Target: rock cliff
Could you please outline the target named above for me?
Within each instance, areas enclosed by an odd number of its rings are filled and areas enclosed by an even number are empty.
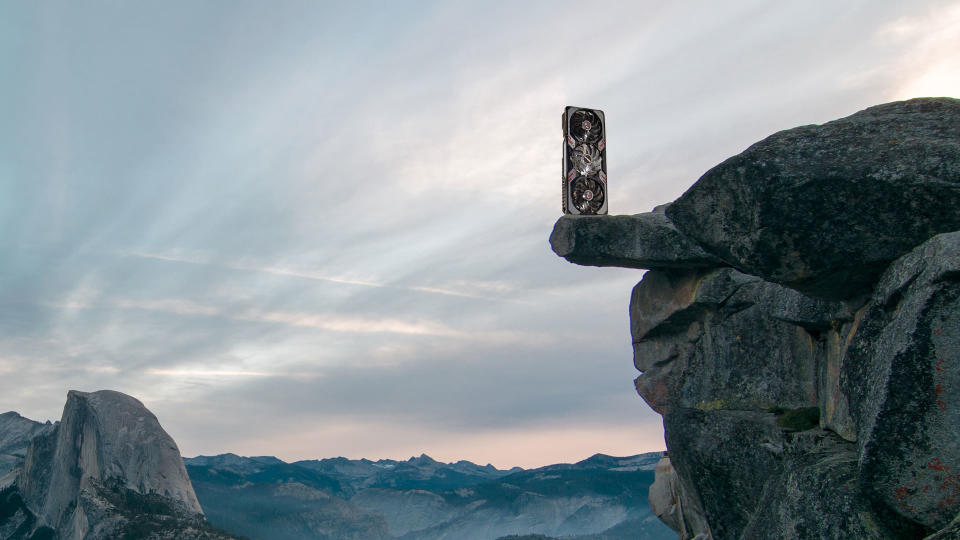
[[[15,412],[0,413],[0,477],[3,477],[24,460],[31,440],[38,435],[48,432],[55,427],[50,422],[42,423],[25,418]]]
[[[650,498],[655,511],[684,538],[888,538],[955,537],[960,508],[960,99],[926,98],[880,105],[823,125],[804,126],[775,134],[706,172],[680,199],[651,213],[632,216],[562,216],[550,239],[556,253],[578,264],[649,269],[632,292],[629,311],[639,394],[663,419],[669,459],[661,464]]]
[[[130,537],[143,538],[229,538],[208,528],[176,445],[151,412],[134,398],[115,391],[83,392],[69,391],[60,423],[28,425],[18,420],[21,435],[9,439],[22,442],[30,432],[29,446],[21,462],[7,475],[0,496],[7,508],[0,516],[0,538],[28,538],[91,539]]]

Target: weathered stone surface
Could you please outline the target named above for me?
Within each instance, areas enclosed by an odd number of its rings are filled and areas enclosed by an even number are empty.
[[[699,506],[699,498],[690,496],[688,489],[684,487],[668,456],[664,456],[658,463],[655,470],[655,480],[649,490],[649,502],[651,509],[658,518],[679,534],[679,540],[688,540],[698,537],[709,537],[710,533],[709,526],[703,511]]]
[[[9,540],[18,539],[28,539],[35,528],[36,518],[25,504],[16,488],[8,486],[0,489],[0,539]]]
[[[60,538],[81,539],[117,538],[136,530],[168,534],[178,538],[227,538],[217,533],[203,530],[202,512],[175,443],[159,424],[155,416],[136,399],[118,392],[104,391],[90,393],[70,391],[61,420],[56,428],[42,432],[32,439],[15,486],[25,505],[36,517],[36,527],[50,527]]]
[[[818,403],[821,414],[821,426],[832,431],[848,441],[855,442],[857,438],[856,424],[851,415],[848,397],[841,384],[843,364],[847,348],[859,326],[859,323],[866,308],[857,311],[852,321],[841,320],[836,322],[835,327],[822,333],[819,343],[822,353],[818,355]]]
[[[739,538],[762,501],[763,489],[770,476],[779,472],[784,443],[782,430],[777,426],[774,415],[769,413],[727,410],[705,411],[681,408],[668,408],[664,417],[665,436],[672,462],[684,484],[692,487],[699,499],[708,521],[713,537],[717,539]]]
[[[934,534],[925,538],[925,540],[960,540],[960,515],[958,515],[948,526]]]
[[[881,279],[844,359],[843,391],[849,396],[852,415],[856,421],[863,480],[874,496],[903,517],[934,530],[945,527],[960,510],[960,232],[936,236],[893,264]]]
[[[0,413],[0,478],[22,462],[25,457],[31,439],[44,432],[52,430],[54,426],[50,423],[40,423],[23,417],[15,412]]]
[[[760,505],[742,534],[741,538],[824,539],[856,538],[861,539],[889,538],[904,535],[915,538],[919,530],[893,531],[886,526],[862,492],[859,483],[857,465],[857,454],[855,445],[839,438],[829,432],[815,430],[795,436],[785,449],[780,473],[769,477],[760,498]]]
[[[740,270],[817,296],[848,298],[867,293],[888,263],[934,235],[960,229],[960,104],[960,100],[948,98],[924,98],[872,107],[851,116],[821,125],[804,126],[774,134],[708,171],[684,194],[665,211],[682,234],[694,240],[712,254]]]
[[[875,510],[859,485],[856,445],[818,428],[800,432],[784,429],[772,413],[727,410],[705,411],[670,408],[664,418],[668,445],[680,475],[700,498],[713,538],[880,538],[917,537],[924,529],[891,530]]]
[[[838,322],[845,322],[853,320],[854,314],[848,303],[811,298],[791,288],[765,286],[758,296],[757,303],[768,315],[776,319],[793,324],[814,332],[821,332],[835,327]]]
[[[555,253],[571,262],[592,266],[620,266],[632,268],[690,268],[719,266],[724,264],[681,235],[661,210],[644,214],[611,216],[581,216],[565,215],[557,221],[550,238],[551,246]]]
[[[771,535],[786,538],[868,537],[873,538],[916,538],[946,527],[959,509],[960,426],[954,393],[960,390],[960,238],[960,232],[937,236],[890,266],[870,301],[862,307],[810,298],[794,290],[730,269],[649,271],[631,294],[631,317],[638,391],[663,416],[667,443],[678,475],[691,486],[691,498],[702,505],[714,537],[751,538]],[[819,408],[820,428],[812,426],[823,443],[798,445],[784,420],[792,410],[775,419],[771,411],[812,406]]]
[[[729,266],[680,264],[651,270],[633,290],[630,309],[637,391],[663,419],[671,463],[691,505],[702,509],[713,538],[956,538],[960,508],[960,157],[960,100],[941,98],[886,104],[822,126],[808,126],[778,133],[714,168],[666,211],[685,244],[692,239]],[[593,235],[590,264],[619,264],[632,239]],[[665,509],[666,520],[676,526],[680,522]],[[572,235],[581,224],[570,220]]]
[[[655,469],[655,480],[649,489],[648,500],[652,511],[657,517],[675,531],[681,532],[684,521],[677,486],[678,478],[668,456],[664,456],[658,463]]]
[[[788,291],[782,287],[747,276],[727,267],[698,273],[669,273],[649,271],[635,288],[631,300],[631,328],[633,336],[635,365],[642,374],[635,381],[638,392],[660,414],[668,407],[707,409],[763,410],[774,407],[795,408],[817,405],[813,338],[802,327],[772,317],[764,305],[781,315],[790,313],[791,304],[776,302],[776,291]],[[795,292],[790,291],[785,297],[796,305]]]

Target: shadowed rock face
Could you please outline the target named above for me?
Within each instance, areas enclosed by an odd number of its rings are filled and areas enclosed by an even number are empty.
[[[665,511],[666,521],[688,539],[700,532],[720,538],[919,538],[939,532],[938,538],[955,537],[960,501],[960,257],[960,101],[940,97],[882,105],[835,122],[780,132],[711,170],[665,212],[674,234],[685,238],[675,246],[676,260],[636,265],[639,240],[621,239],[590,248],[578,244],[573,252],[593,255],[570,261],[600,266],[631,260],[626,266],[651,268],[631,293],[630,312],[638,393],[662,417],[672,466],[674,501],[685,501],[682,521]],[[581,221],[561,218],[563,237],[605,243],[604,226],[590,221],[588,232],[578,233]],[[694,244],[723,261],[709,266],[690,256]]]
[[[22,462],[25,457],[30,442],[33,438],[55,428],[51,423],[40,423],[23,417],[15,412],[0,413],[0,477],[2,477]]]
[[[896,262],[888,269],[863,313],[859,327],[848,347],[840,383],[842,393],[848,396],[851,414],[855,420],[864,482],[872,495],[899,513],[928,527],[939,528],[954,518],[960,505],[960,232],[936,236]]]

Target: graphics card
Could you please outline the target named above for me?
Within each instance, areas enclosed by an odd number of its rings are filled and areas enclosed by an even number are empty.
[[[608,213],[607,192],[605,122],[604,113],[599,110],[567,106],[562,116],[564,141],[563,146],[563,178],[562,182],[563,204],[563,212],[569,214],[587,215]]]

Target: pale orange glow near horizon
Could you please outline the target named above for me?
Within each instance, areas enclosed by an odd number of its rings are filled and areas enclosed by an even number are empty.
[[[554,427],[532,430],[507,429],[503,430],[453,434],[426,428],[415,430],[394,426],[360,422],[353,424],[344,424],[268,440],[246,440],[228,451],[245,456],[271,455],[288,462],[336,457],[401,460],[425,454],[440,462],[470,461],[480,465],[491,464],[502,470],[517,466],[529,469],[557,463],[575,463],[598,453],[616,456],[625,456],[664,450],[663,432],[659,427],[647,425],[590,427],[586,426]],[[184,457],[221,454],[223,449],[207,449],[184,445],[180,450]]]
[[[902,84],[891,93],[890,100],[900,100],[923,97],[960,97],[960,58],[956,55],[960,47],[960,2],[956,2],[947,8],[912,17],[903,17],[878,30],[874,40],[879,46],[892,45],[905,48],[908,52],[900,58],[900,63],[889,68],[902,75]]]

